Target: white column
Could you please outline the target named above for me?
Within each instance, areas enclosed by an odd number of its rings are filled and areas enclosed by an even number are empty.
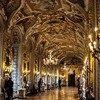
[[[11,29],[12,37],[12,44],[13,42],[12,47],[13,51],[12,49],[13,53],[12,51],[12,71],[13,69],[12,74],[12,79],[14,84],[13,85],[13,89],[16,96],[16,93],[18,93],[19,88],[22,87],[21,85],[23,78],[23,76],[21,79],[22,73],[22,44],[23,46],[22,40],[22,36],[21,29],[18,27],[16,26]],[[16,38],[16,34],[19,38],[17,40]]]
[[[18,46],[14,46],[14,44],[12,50],[13,48],[13,55],[12,59],[13,57],[12,62],[12,73],[13,87],[14,95],[17,93],[18,89]]]
[[[22,71],[22,45],[20,43],[18,50],[18,78],[17,76],[18,84],[18,91],[21,86]]]

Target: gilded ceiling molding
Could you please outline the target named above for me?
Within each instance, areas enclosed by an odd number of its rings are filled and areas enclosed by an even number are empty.
[[[87,18],[87,15],[85,9],[84,9],[77,3],[72,3],[71,1],[67,0],[66,2],[78,9],[80,12],[81,10],[81,13],[85,16],[83,17]]]
[[[26,45],[27,42],[31,44],[31,48],[30,51],[34,49],[35,52],[37,43],[34,36],[30,36],[26,39],[24,40],[26,40],[25,43]]]
[[[32,31],[33,34],[32,29],[34,30],[35,28],[35,26],[33,26],[25,33],[29,34],[27,33],[31,34]],[[82,14],[84,15],[83,12]],[[34,33],[36,33],[35,31]],[[73,4],[72,3],[72,5],[73,5]],[[80,10],[80,9],[79,8],[79,10]],[[67,12],[68,12],[68,11],[67,10]],[[73,12],[72,11],[72,13],[73,13]],[[42,21],[42,23],[43,23],[43,22]],[[41,28],[41,25],[40,26]],[[79,26],[79,25],[78,24],[78,26]],[[31,29],[31,32],[30,31]]]
[[[42,26],[41,23],[39,26],[39,23],[37,28],[36,24],[29,28],[26,33],[26,38],[27,36],[28,34],[28,36],[33,34],[36,33],[41,32],[42,33],[44,29],[45,31],[45,28],[47,28],[48,23],[55,21],[59,22],[57,23],[62,22],[60,19],[50,19],[52,20],[48,20],[43,23],[42,22]],[[85,33],[87,33],[84,29],[80,24],[72,22],[69,18],[68,21],[69,22],[70,22],[76,26],[74,27],[79,27],[77,28],[82,29],[82,33],[83,32],[85,31]],[[64,21],[65,22],[68,20]]]
[[[53,44],[53,43],[56,44],[56,42],[55,42],[56,40],[53,41],[48,40],[50,41],[50,44]],[[84,38],[82,38],[82,41],[84,41]],[[73,42],[74,45],[75,41]],[[44,35],[44,34],[41,34]],[[60,42],[58,41],[58,42]],[[57,43],[57,44],[59,44]],[[44,32],[43,32],[44,33]],[[45,36],[46,37],[46,36]],[[84,43],[84,42],[83,42]],[[71,43],[72,44],[72,43]],[[82,45],[83,45],[83,44]],[[77,46],[77,45],[76,45]]]
[[[59,59],[59,64],[61,61],[65,61],[66,62],[66,59],[67,59],[67,64],[72,65],[71,59],[73,59],[75,57],[78,61],[77,61],[77,65],[83,65],[84,64],[84,57],[78,56],[76,54],[75,56],[72,56],[73,57],[66,55],[63,54],[63,57],[61,57],[61,59]],[[70,58],[72,58],[70,59]],[[79,61],[79,60],[81,60]],[[80,62],[81,61],[81,62]]]
[[[20,6],[19,6],[17,10],[13,13],[12,14],[9,19],[8,22],[8,26],[9,24],[8,28],[10,28],[8,30],[15,24],[13,23],[17,20],[13,18],[16,16],[16,15],[24,5],[25,1],[26,0],[21,0]]]
[[[41,41],[43,41],[43,40],[42,36],[38,33],[36,34],[27,36],[27,39],[24,34],[25,42],[26,44],[27,42],[27,41],[31,40],[33,42],[34,46],[34,50],[36,50]]]
[[[17,24],[26,19],[34,18],[36,16],[32,15],[29,15],[31,16],[25,16],[21,18],[18,19],[20,20],[15,20],[17,21],[13,24]],[[36,20],[35,18],[34,20]]]
[[[5,28],[5,22],[7,19],[7,18],[4,11],[3,5],[0,3],[0,33],[4,32]]]
[[[18,44],[22,44],[24,41],[23,33],[21,27],[17,25],[15,26],[13,26],[11,30],[12,38],[12,42],[14,45],[15,43],[16,45],[16,41],[19,41],[17,42]]]
[[[80,51],[77,51],[77,54],[76,51],[73,51],[72,49],[69,49],[69,50],[63,49],[63,50],[62,49],[61,50],[60,49],[56,51],[58,51],[58,56],[57,56],[58,58],[61,57],[63,55],[69,52],[74,53],[74,56],[79,55],[80,56],[80,54],[82,59],[84,59],[84,57],[85,55],[84,55],[84,50],[81,49]],[[65,51],[65,53],[64,54],[62,53],[62,55],[60,53],[63,51]],[[60,54],[60,55],[59,55]]]
[[[54,51],[56,52],[56,49],[58,51],[62,50],[60,51],[66,50],[67,51],[71,51],[73,49],[71,48],[77,47],[83,50],[79,50],[83,52],[84,52],[83,47],[83,45],[79,45],[79,46],[76,44],[67,44],[67,45],[63,47],[62,45],[61,47],[59,46],[56,47],[60,47],[55,49],[54,47]],[[68,48],[68,46],[72,45],[71,46],[73,47]],[[48,48],[50,46],[45,47]]]
[[[84,0],[85,8],[86,12],[90,11],[89,10],[89,0]]]
[[[46,0],[43,1],[39,0],[41,1],[33,0],[26,0],[28,5],[29,5],[30,9],[39,11],[44,13],[45,12],[49,12],[47,11],[51,12],[49,11],[55,11],[60,8],[62,7],[61,2],[61,0],[50,0],[44,1]]]
[[[35,42],[35,37],[33,36],[29,36],[26,40],[25,38],[25,43],[29,42],[27,41],[32,41],[33,45]]]
[[[0,5],[0,14],[5,22],[7,19],[7,15],[6,17],[5,12],[3,6]]]
[[[41,19],[40,18],[36,18],[34,24],[35,25],[30,26],[26,31],[25,39],[26,37],[26,39],[30,36],[36,33],[40,33],[42,32],[38,32],[37,29],[40,25],[41,27]]]
[[[35,49],[35,43],[33,39],[34,38],[29,37],[25,42],[23,45],[26,46],[26,51],[24,52],[28,53],[32,52],[33,49]],[[23,50],[24,50],[24,49],[23,48]]]
[[[85,29],[84,28],[84,27],[78,23],[75,23],[68,18],[68,22],[69,21],[73,24],[79,29],[82,31],[80,32],[87,34],[89,32]]]
[[[35,47],[36,45],[35,49],[37,49],[38,48],[40,44],[44,45],[43,42],[44,41],[46,40],[41,36],[43,35],[39,35],[38,39],[39,40],[35,41]]]

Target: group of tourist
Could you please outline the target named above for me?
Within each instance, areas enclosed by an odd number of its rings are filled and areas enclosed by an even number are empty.
[[[13,96],[13,80],[12,82],[11,77],[8,77],[5,79],[3,92],[4,92],[4,100],[10,100]],[[38,87],[38,89],[35,88],[34,84],[32,85],[30,93],[33,94],[41,94],[41,89],[44,82],[43,82],[42,78],[40,78],[37,85]],[[61,79],[59,77],[58,84],[59,89],[61,89]]]

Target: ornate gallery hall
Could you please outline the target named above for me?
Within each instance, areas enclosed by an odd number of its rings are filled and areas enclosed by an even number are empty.
[[[5,98],[15,99],[40,100],[100,100],[100,0],[0,0],[0,100],[2,100]],[[9,94],[10,89],[12,92]],[[12,86],[11,84],[12,81]]]

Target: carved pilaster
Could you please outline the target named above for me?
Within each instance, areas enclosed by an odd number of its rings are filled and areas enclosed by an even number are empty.
[[[95,84],[94,83],[95,87],[95,92],[94,90],[95,96],[95,100],[100,100],[100,60],[97,60],[96,58],[95,63],[95,67],[94,65],[95,71],[94,69],[95,75],[94,79],[96,80],[94,80]],[[100,0],[94,0],[94,13],[95,11],[94,15],[96,15],[94,17],[95,21],[94,19],[95,27],[99,28],[98,29],[98,31],[99,32],[95,33],[95,38],[97,34],[100,34],[99,31],[100,33]],[[100,40],[99,42],[96,38],[97,46],[100,47]],[[100,56],[99,53],[98,56]]]
[[[33,48],[30,53],[29,66],[30,73],[29,80],[31,83],[35,82],[33,81],[34,79],[34,75],[33,71],[34,73],[35,63],[35,53]]]
[[[3,51],[3,33],[0,33],[0,95],[1,93],[2,82],[1,84],[2,80],[2,61],[3,57],[2,59],[3,54],[2,49]]]
[[[2,61],[3,57],[3,37],[4,25],[3,19],[0,13],[0,95],[1,93],[1,87],[2,75],[2,62],[3,60]]]

